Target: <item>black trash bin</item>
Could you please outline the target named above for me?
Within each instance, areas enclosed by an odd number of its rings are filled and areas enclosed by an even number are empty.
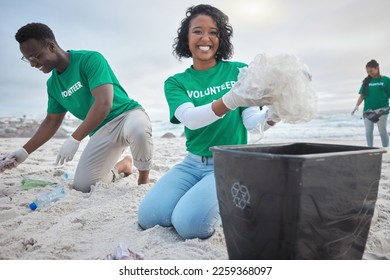
[[[216,183],[221,217],[229,259],[361,259],[363,254],[376,202],[381,171],[383,149],[356,146],[312,143],[289,143],[285,144],[227,146],[217,146],[211,148],[214,158]]]

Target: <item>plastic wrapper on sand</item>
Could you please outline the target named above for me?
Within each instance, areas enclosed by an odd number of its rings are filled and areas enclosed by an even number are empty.
[[[4,170],[15,168],[18,164],[16,160],[14,158],[8,159],[3,158],[3,155],[0,155],[0,173],[6,171]]]
[[[109,254],[105,257],[105,260],[143,260],[144,258],[143,256],[139,254],[132,251],[126,247],[123,243],[119,243],[114,252]]]

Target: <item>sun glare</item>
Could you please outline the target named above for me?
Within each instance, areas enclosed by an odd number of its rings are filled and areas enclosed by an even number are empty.
[[[266,26],[274,23],[280,18],[281,12],[276,5],[276,4],[271,1],[258,1],[246,1],[238,2],[241,4],[235,4],[229,7],[229,14],[232,20],[237,20],[237,23],[244,25],[247,27],[254,26]]]

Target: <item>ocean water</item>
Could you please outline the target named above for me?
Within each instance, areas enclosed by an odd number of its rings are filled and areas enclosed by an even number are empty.
[[[323,139],[342,138],[361,139],[365,139],[365,133],[364,122],[361,116],[357,115],[353,116],[349,113],[345,113],[343,114],[338,114],[318,116],[309,122],[306,123],[296,124],[279,123],[274,127],[266,131],[264,137],[266,138],[275,140],[280,139]]]
[[[344,114],[321,115],[306,123],[294,124],[290,124],[281,122],[265,132],[262,138],[274,141],[302,139],[303,142],[306,139],[327,139],[338,138],[365,139],[365,135],[363,119],[358,115],[353,116],[349,113],[342,113]],[[184,130],[183,125],[176,125],[161,121],[161,122],[152,122],[154,137],[160,137],[168,132],[172,133],[176,136],[181,136]],[[378,135],[375,127],[374,136]]]
[[[365,132],[364,123],[361,115],[357,114],[353,116],[349,113],[321,115],[316,117],[309,122],[297,124],[292,124],[281,122],[276,125],[265,132],[261,141],[272,142],[300,141],[304,142],[309,139],[318,141],[339,138],[347,139],[352,141],[354,140],[365,141]],[[184,132],[184,127],[180,124],[172,124],[167,121],[152,121],[153,137],[161,138],[165,133],[171,133],[178,137],[182,136]],[[79,124],[79,121],[68,121],[62,126],[71,134]],[[376,144],[380,144],[380,139],[376,126],[374,129],[374,139]],[[250,139],[255,140],[259,135],[251,135]]]

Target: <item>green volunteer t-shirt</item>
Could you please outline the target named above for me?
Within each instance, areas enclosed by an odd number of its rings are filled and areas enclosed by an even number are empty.
[[[51,76],[47,81],[48,99],[48,104],[47,113],[54,114],[64,113],[68,111],[81,120],[85,119],[94,101],[92,94],[92,90],[97,87],[106,84],[112,84],[114,91],[113,102],[111,110],[104,120],[95,130],[90,133],[90,137],[101,127],[121,114],[134,108],[141,107],[139,103],[129,98],[125,90],[123,89],[105,58],[99,52],[91,51],[77,50],[79,51],[69,50],[70,58],[69,64],[64,72],[60,74],[54,69]]]
[[[211,103],[211,102],[220,98],[229,91],[237,80],[239,69],[248,65],[238,62],[219,61],[212,69],[200,71],[196,70],[191,67],[184,72],[170,77],[165,81],[164,89],[170,112],[170,119],[171,123],[180,123],[174,115],[177,108],[184,103],[188,102],[192,102],[195,107]],[[242,123],[241,113],[244,108],[239,108],[229,112],[222,118],[207,126],[195,130],[185,129],[186,143],[187,151],[200,156],[212,156],[212,152],[208,149],[213,146],[224,145],[232,145],[247,144],[247,131]]]
[[[382,76],[379,78],[372,78],[369,83],[367,93],[364,97],[364,106],[363,111],[379,109],[385,107],[389,107],[390,89],[390,78],[386,76]],[[363,85],[359,89],[359,94],[362,94],[363,89]],[[388,115],[388,112],[384,113]]]

